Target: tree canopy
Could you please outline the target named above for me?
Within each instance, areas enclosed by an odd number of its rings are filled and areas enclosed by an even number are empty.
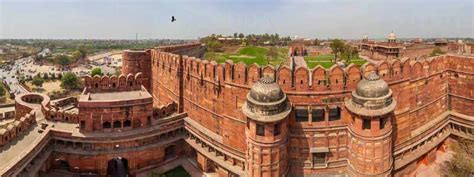
[[[222,47],[223,47],[222,43],[219,41],[218,41],[216,37],[208,37],[201,39],[201,42],[207,45],[207,46],[209,50],[209,51],[214,52],[218,52],[222,51]]]
[[[94,68],[91,72],[91,76],[94,77],[96,75],[103,76],[103,74],[101,68]]]
[[[42,87],[43,83],[44,83],[44,79],[39,76],[35,76],[32,81],[32,84],[38,87]]]
[[[78,51],[80,54],[80,59],[84,59],[86,58],[88,53],[88,49],[87,46],[83,46],[85,45],[81,46],[80,46],[78,50]]]
[[[72,58],[73,60],[77,60],[81,59],[82,54],[81,53],[80,51],[74,51],[72,54]]]
[[[77,76],[73,73],[71,72],[67,72],[69,73],[65,73],[63,77],[62,75],[61,82],[61,87],[67,89],[73,89],[78,88],[79,84],[79,80]]]
[[[341,53],[343,52],[345,46],[344,42],[338,39],[334,39],[333,41],[332,39],[332,43],[331,41],[330,47],[335,56],[335,58],[339,58]]]
[[[53,63],[59,64],[63,66],[65,66],[69,65],[71,61],[70,62],[70,57],[66,55],[60,54],[61,55],[56,55],[53,60],[55,62]]]
[[[5,94],[5,90],[3,84],[0,84],[0,96],[4,96]]]
[[[438,47],[437,47],[434,49],[433,50],[430,55],[431,56],[433,56],[445,54],[445,52],[444,52]]]
[[[337,39],[333,39],[330,45],[330,47],[332,50],[332,52],[335,56],[335,60],[340,59],[342,59],[350,63],[350,62],[352,58],[358,58],[358,53],[359,55],[357,48],[345,43],[341,40]]]

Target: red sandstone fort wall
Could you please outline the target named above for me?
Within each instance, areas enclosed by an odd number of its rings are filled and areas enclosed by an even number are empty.
[[[133,74],[134,75],[140,72],[142,73],[143,84],[147,90],[151,89],[150,85],[151,71],[151,66],[150,68],[151,62],[151,51],[149,50],[138,51],[130,50],[125,50],[122,55],[123,61],[122,74],[126,76],[129,74]]]
[[[360,68],[353,66],[342,68],[336,65],[328,69],[318,67],[312,70],[304,68],[298,68],[292,73],[289,67],[274,68],[269,66],[262,67],[255,64],[248,66],[242,63],[235,64],[229,61],[223,64],[219,64],[191,57],[183,56],[183,97],[184,111],[193,119],[209,130],[221,136],[223,140],[222,144],[217,145],[230,149],[245,152],[246,146],[244,134],[245,118],[241,111],[241,107],[251,86],[264,74],[274,75],[281,86],[295,107],[337,107],[341,108],[342,119],[335,121],[328,121],[326,112],[326,119],[322,122],[295,122],[294,118],[290,118],[292,130],[290,142],[292,160],[303,161],[310,161],[308,149],[312,147],[329,147],[331,154],[328,161],[334,163],[334,169],[343,162],[347,155],[347,133],[344,127],[349,121],[349,116],[343,105],[343,100],[347,99],[361,77],[371,71],[377,71],[389,84],[394,93],[394,98],[398,104],[395,113],[394,132],[395,146],[411,139],[411,132],[429,122],[449,109],[463,114],[474,115],[473,111],[467,108],[474,105],[472,100],[474,87],[473,59],[468,57],[450,56],[444,56],[418,61],[410,60],[383,62],[378,65],[366,64]],[[171,102],[179,102],[178,70],[180,57],[176,55],[152,50],[152,72],[154,101],[158,104],[165,104]]]
[[[131,174],[136,174],[138,169],[148,168],[163,164],[166,160],[165,153],[165,148],[172,145],[176,147],[185,147],[184,141],[176,141],[178,142],[163,144],[163,145],[142,150],[137,149],[136,151],[117,152],[113,153],[101,153],[94,155],[82,155],[79,153],[75,154],[59,152],[55,152],[49,157],[47,162],[49,167],[55,169],[61,169],[60,165],[62,165],[57,162],[60,160],[68,162],[70,171],[78,173],[96,172],[104,176],[107,174],[108,161],[115,158],[120,157],[124,158],[128,160],[128,166]],[[176,152],[176,156],[181,156],[183,153],[183,148],[175,148]],[[114,144],[104,144],[104,146],[114,146]]]
[[[401,55],[403,57],[408,57],[413,59],[423,57],[428,57],[436,47],[437,49],[438,47],[433,45],[428,45],[430,46],[423,46],[415,47],[417,46],[411,47],[407,47],[406,49],[402,50]],[[446,46],[440,46],[439,48],[443,51],[446,52],[448,51],[448,47]]]

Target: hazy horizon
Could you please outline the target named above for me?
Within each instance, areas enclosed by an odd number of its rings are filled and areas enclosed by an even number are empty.
[[[372,39],[379,39],[383,38],[392,31],[400,38],[474,38],[474,2],[467,0],[439,1],[403,0],[399,1],[381,0],[364,0],[360,1],[338,0],[331,0],[249,1],[210,0],[200,1],[195,0],[161,1],[140,0],[136,1],[126,0],[103,0],[99,1],[85,0],[0,0],[0,39],[135,39],[136,33],[140,39],[195,39],[212,34],[232,35],[234,32],[248,34],[278,33],[282,36],[295,36],[324,39],[331,38],[360,39],[365,33]],[[176,16],[177,22],[170,23],[171,16]]]

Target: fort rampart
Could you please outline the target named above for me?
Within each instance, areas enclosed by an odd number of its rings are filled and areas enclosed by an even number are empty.
[[[235,156],[234,160],[243,159],[246,146],[244,132],[246,119],[241,111],[241,107],[251,86],[263,75],[270,75],[275,77],[278,83],[288,96],[293,105],[295,110],[305,110],[308,118],[304,121],[299,121],[295,119],[297,111],[293,111],[290,117],[291,135],[290,142],[292,169],[294,173],[301,173],[313,171],[332,172],[345,167],[348,153],[347,126],[350,121],[350,117],[343,104],[362,77],[372,71],[377,72],[389,85],[398,104],[394,112],[395,116],[393,126],[395,151],[411,146],[418,134],[430,131],[424,126],[433,122],[433,118],[440,117],[448,120],[447,111],[468,116],[474,116],[474,111],[468,108],[474,106],[474,58],[466,56],[447,55],[420,60],[411,59],[384,61],[377,65],[368,63],[360,67],[353,65],[343,68],[335,65],[328,69],[318,66],[313,69],[297,68],[293,71],[289,67],[284,65],[277,68],[270,66],[260,66],[255,64],[248,66],[242,63],[232,63],[231,61],[221,64],[211,61],[155,50],[151,50],[152,80],[151,85],[155,105],[167,104],[173,102],[183,109],[193,121],[216,135],[219,141],[208,137],[207,141],[220,148],[230,156]],[[328,168],[316,168],[311,166],[308,150],[313,147],[328,147],[331,154],[328,158]],[[313,110],[323,110],[323,121],[316,121]],[[339,110],[340,118],[331,120],[333,110]]]
[[[14,140],[23,133],[26,132],[32,127],[36,124],[36,115],[34,111],[30,111],[30,112],[24,115],[9,123],[0,126],[0,147]]]

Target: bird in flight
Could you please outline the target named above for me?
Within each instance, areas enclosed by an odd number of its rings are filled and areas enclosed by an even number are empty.
[[[171,22],[177,21],[176,20],[174,16],[173,17],[172,15]]]

